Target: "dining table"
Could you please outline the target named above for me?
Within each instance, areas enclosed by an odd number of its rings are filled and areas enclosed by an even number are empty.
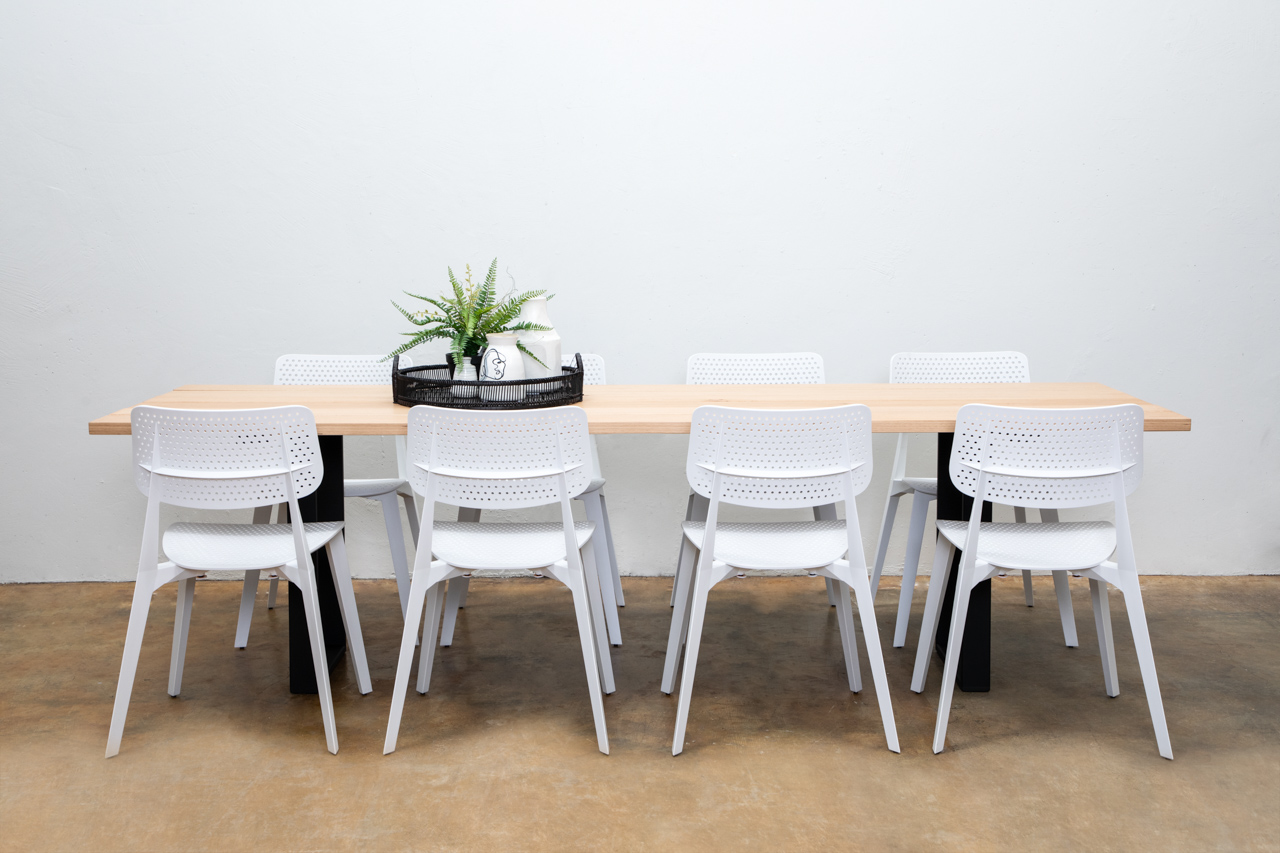
[[[809,409],[861,403],[871,408],[873,433],[923,433],[937,435],[938,519],[964,519],[972,512],[972,500],[955,489],[949,476],[949,459],[957,413],[962,405],[971,403],[1053,409],[1138,404],[1143,408],[1145,431],[1190,431],[1190,418],[1102,384],[1088,382],[1042,383],[992,384],[900,384],[688,385],[588,385],[581,402],[592,434],[688,434],[694,409],[704,405],[767,409]],[[409,408],[394,403],[390,385],[321,386],[287,385],[186,385],[137,404],[178,409],[239,409],[293,405],[304,405],[314,412],[325,474],[317,490],[298,504],[304,521],[343,521],[343,436],[404,436]],[[957,683],[965,691],[985,691],[990,689],[991,581],[986,581],[972,592],[960,656]],[[315,676],[300,592],[290,583],[289,598],[290,687],[293,693],[316,693]],[[331,668],[342,656],[346,643],[330,568],[322,549],[314,559],[327,654]],[[90,435],[129,435],[131,405],[89,422]],[[944,651],[953,600],[952,589],[960,555],[958,550],[952,563],[938,636],[938,652]],[[983,506],[983,520],[990,520],[990,504]]]

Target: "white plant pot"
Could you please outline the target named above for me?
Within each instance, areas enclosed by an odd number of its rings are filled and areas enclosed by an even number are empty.
[[[560,377],[562,373],[561,362],[562,344],[560,334],[553,328],[548,331],[524,331],[517,333],[518,339],[538,360],[522,354],[526,378]],[[552,327],[552,322],[548,314],[546,297],[537,297],[526,301],[517,320]],[[535,391],[552,390],[554,386],[549,382],[545,387],[531,386]]]
[[[517,346],[517,338],[515,333],[497,333],[488,336],[488,347],[482,352],[480,380],[485,381],[501,381],[522,380],[526,378],[524,359]],[[488,387],[479,386],[480,398],[487,401],[516,401],[524,398],[525,390],[524,386]]]
[[[453,376],[454,380],[476,381],[478,377],[476,368],[469,359],[464,359],[461,366],[455,367]],[[464,398],[475,397],[477,393],[477,386],[452,386],[450,389],[452,394],[457,397]]]

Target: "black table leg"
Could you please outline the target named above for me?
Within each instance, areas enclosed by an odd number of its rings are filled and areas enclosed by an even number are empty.
[[[325,475],[316,491],[298,502],[304,522],[344,520],[343,457],[343,437],[321,435],[319,441]],[[289,655],[290,689],[293,694],[317,694],[317,687],[304,606],[300,589],[289,583]],[[328,663],[331,670],[346,650],[346,636],[327,552],[323,548],[312,555]]]
[[[990,655],[991,583],[989,579],[975,587],[971,594],[957,670],[957,687],[965,692],[986,692],[990,690]],[[956,489],[950,478],[949,465],[954,433],[939,433],[937,437],[938,452],[937,471],[937,518],[947,520],[969,520],[973,500]],[[941,609],[935,649],[939,655],[945,656],[953,608],[956,579],[961,553],[957,548],[951,564]],[[990,502],[983,502],[981,519],[989,522],[993,516]]]

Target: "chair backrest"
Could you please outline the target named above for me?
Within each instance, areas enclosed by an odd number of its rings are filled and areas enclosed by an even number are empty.
[[[161,486],[160,501],[173,505],[196,508],[233,509],[288,502],[287,477],[292,477],[294,495],[297,499],[315,492],[324,474],[314,416],[308,408],[297,405],[245,410],[190,410],[137,406],[131,412],[131,426],[136,485],[148,497],[153,483]]]
[[[819,354],[810,352],[789,353],[751,353],[741,354],[719,353],[698,353],[690,356],[687,363],[686,384],[820,384],[825,382],[823,359]]]
[[[341,355],[287,354],[279,357],[276,362],[274,380],[275,385],[338,385],[347,384],[370,385],[389,385],[391,381],[392,360],[383,361],[384,355]],[[399,362],[401,367],[412,366],[413,361],[403,354]]]
[[[746,506],[781,508],[823,505],[853,498],[867,487],[872,475],[871,410],[863,404],[831,408],[791,410],[757,410],[704,405],[693,412],[686,468],[689,483],[698,494],[710,498],[714,471],[721,471],[721,501]]]
[[[606,384],[605,362],[602,356],[590,353],[566,354],[562,359],[562,366],[567,367],[576,366],[575,355],[581,355],[584,369],[584,385],[602,385]]]
[[[591,464],[586,411],[576,406],[504,411],[462,410],[415,405],[408,414],[407,478],[417,493],[428,494],[428,468],[431,472],[433,500],[457,506],[492,509],[540,506],[560,501],[559,472],[565,469],[568,498],[583,492],[590,480]]]
[[[1027,357],[1022,353],[1010,351],[993,352],[905,352],[896,354],[891,358],[889,382],[894,383],[936,384],[951,383],[1010,383],[1031,382]]]
[[[1094,408],[1060,409],[1021,408],[971,404],[959,409],[949,468],[953,484],[966,495],[975,497],[980,472],[986,470],[986,500],[1014,506],[1063,508],[1096,505],[1115,501],[1114,476],[1123,471],[1124,495],[1132,494],[1142,477],[1144,413],[1141,407],[1133,404]]]

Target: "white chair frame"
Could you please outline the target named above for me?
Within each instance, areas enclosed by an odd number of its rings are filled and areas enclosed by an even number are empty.
[[[138,406],[131,413],[136,485],[147,499],[141,554],[106,751],[107,758],[118,754],[153,592],[168,582],[179,582],[168,688],[171,697],[180,693],[196,578],[209,570],[240,570],[256,578],[260,570],[276,569],[301,589],[327,745],[332,754],[339,749],[310,545],[327,548],[349,647],[355,667],[359,692],[366,694],[372,690],[340,522],[302,523],[297,499],[314,492],[324,474],[314,418],[309,409],[299,406],[229,411],[183,410]],[[289,531],[262,533],[252,525],[179,524],[169,529],[185,537],[185,551],[196,553],[199,559],[176,561],[167,541],[168,561],[160,563],[159,507],[163,503],[190,508],[227,509],[275,505],[282,497],[290,509]],[[293,557],[281,563],[272,563],[260,545],[268,538],[292,537]],[[201,539],[214,546],[202,553]]]
[[[405,438],[396,435],[397,478],[376,479],[344,479],[344,498],[358,497],[378,501],[381,505],[403,616],[407,606],[409,581],[407,556],[397,500],[403,501],[412,539],[416,542],[418,535],[418,520],[413,495],[407,484],[404,457]],[[274,385],[316,385],[369,384],[390,385],[392,364],[379,355],[333,355],[287,354],[279,357],[275,364]],[[245,576],[234,644],[236,648],[246,648],[251,625],[259,576],[253,572]],[[253,524],[270,524],[273,508],[265,506],[254,509]],[[273,573],[270,577],[267,607],[274,610],[277,595],[278,577]],[[286,506],[281,503],[278,515],[278,523],[285,523]],[[400,366],[412,366],[412,360],[401,355]]]
[[[877,594],[899,502],[902,497],[912,495],[913,499],[893,642],[893,647],[904,647],[929,505],[937,496],[937,481],[932,477],[918,478],[905,476],[909,435],[899,434],[884,515],[877,544],[871,583],[873,593]],[[1026,383],[1031,381],[1028,360],[1023,353],[1011,351],[987,352],[906,352],[895,354],[890,361],[890,383],[931,384],[969,383]],[[1067,572],[1053,572],[1053,577],[1065,644],[1069,647],[1078,647],[1078,640]],[[1029,607],[1034,606],[1032,572],[1022,571],[1025,603]],[[1051,523],[1058,521],[1057,510],[1042,507],[1039,520]],[[1026,522],[1025,507],[1014,506],[1015,523]]]
[[[613,674],[602,606],[601,585],[589,540],[596,528],[593,522],[574,523],[569,501],[589,485],[589,445],[586,413],[577,406],[515,411],[456,410],[415,405],[409,412],[408,439],[409,481],[423,501],[419,538],[383,754],[395,751],[419,624],[422,619],[421,651],[416,688],[421,695],[428,691],[441,619],[441,585],[472,571],[446,561],[462,562],[435,542],[434,508],[436,501],[471,510],[531,507],[559,503],[564,556],[547,563],[513,567],[540,570],[569,587],[572,593],[600,752],[609,753],[602,694],[614,692]],[[442,523],[441,530],[472,544],[466,562],[484,559],[485,538],[506,531],[548,526],[481,523]]]
[[[682,646],[684,658],[672,752],[675,756],[683,751],[693,683],[710,588],[740,570],[717,547],[717,531],[727,538],[761,526],[750,524],[720,524],[718,514],[721,503],[772,508],[790,508],[845,501],[847,521],[821,520],[766,526],[764,532],[779,543],[766,559],[771,568],[800,570],[821,575],[835,588],[837,615],[850,690],[858,693],[862,687],[849,590],[856,596],[888,749],[900,751],[863,550],[855,497],[865,489],[871,475],[871,413],[863,404],[824,409],[798,410],[752,410],[702,406],[693,413],[687,465],[688,480],[696,493],[709,499],[706,522],[686,521],[676,579],[676,594],[661,690],[669,695],[673,690]],[[789,543],[843,526],[845,537],[820,565],[784,565],[797,558]],[[784,445],[787,462],[781,462],[762,447],[775,442]],[[695,540],[697,532],[702,532],[701,549]]]
[[[938,627],[946,571],[957,544],[962,547],[932,749],[936,754],[943,750],[971,590],[1001,570],[1032,565],[1076,572],[1089,580],[1106,693],[1111,697],[1119,695],[1107,586],[1117,586],[1124,597],[1160,756],[1173,758],[1139,582],[1126,499],[1136,488],[1142,476],[1143,411],[1139,405],[1126,405],[1085,409],[1028,409],[968,404],[959,411],[949,470],[956,487],[975,501],[968,522],[938,521],[939,535],[911,688],[919,694],[923,689]],[[980,521],[983,500],[1054,509],[1113,503],[1116,522],[1045,523],[1023,527]],[[1114,561],[1091,556],[1113,548]]]

